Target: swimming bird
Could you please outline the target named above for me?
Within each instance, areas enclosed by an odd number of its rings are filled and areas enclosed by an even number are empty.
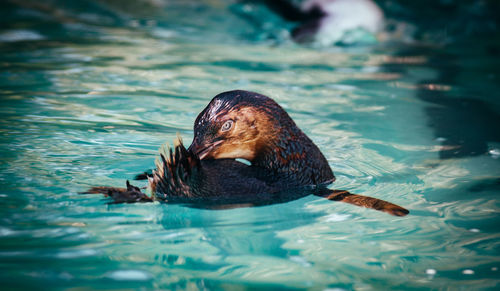
[[[152,196],[146,195],[127,181],[127,188],[95,187],[84,193],[101,193],[113,199],[112,203],[135,202],[146,202],[156,200],[174,203],[188,203],[197,207],[223,208],[245,206],[255,206],[288,201],[312,194],[332,200],[345,202],[387,212],[394,215],[403,216],[410,212],[400,206],[375,198],[354,194],[341,190],[331,190],[326,187],[335,181],[335,177],[325,157],[313,142],[296,124],[284,109],[272,99],[259,93],[240,90],[219,93],[197,117],[194,126],[194,139],[189,148],[185,148],[180,138],[175,141],[174,148],[163,148],[156,163],[156,168],[148,178]],[[244,159],[248,163],[242,163],[237,159]]]

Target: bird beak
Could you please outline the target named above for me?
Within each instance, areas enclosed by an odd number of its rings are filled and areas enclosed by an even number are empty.
[[[214,149],[223,142],[223,140],[219,140],[212,142],[207,143],[205,142],[200,143],[195,139],[188,149],[190,152],[198,156],[199,159],[202,160],[208,157],[209,158],[211,157]]]

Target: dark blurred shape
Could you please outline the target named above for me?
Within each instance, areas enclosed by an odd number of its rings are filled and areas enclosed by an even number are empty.
[[[419,94],[419,98],[435,105],[426,107],[426,112],[429,119],[429,125],[433,128],[436,138],[442,141],[443,148],[439,153],[441,159],[458,158],[482,155],[488,152],[488,142],[500,142],[500,115],[491,109],[491,105],[480,100],[469,98],[457,98],[442,96],[432,91],[427,91]]]
[[[483,179],[474,183],[474,184],[467,189],[472,192],[495,191],[499,191],[500,189],[500,178],[491,178],[489,179]]]
[[[387,18],[398,21],[410,24],[415,27],[413,38],[419,40],[432,41],[434,42],[453,41],[459,38],[492,33],[497,33],[500,20],[499,16],[500,6],[500,1],[494,0],[432,0],[410,1],[382,0],[375,0],[383,10]]]
[[[286,20],[290,21],[299,22],[308,22],[319,18],[325,15],[319,8],[320,7],[315,7],[308,11],[302,11],[299,6],[288,0],[262,0],[253,2],[261,2],[266,5],[274,12],[278,14]]]
[[[437,71],[437,77],[432,79],[424,79],[416,86],[417,90],[416,97],[428,104],[423,108],[427,116],[427,123],[432,129],[436,139],[443,146],[439,153],[440,159],[460,158],[483,155],[489,152],[489,143],[500,142],[500,115],[496,105],[488,101],[490,97],[482,94],[491,94],[491,92],[484,92],[473,89],[477,85],[472,79],[471,84],[464,83],[460,84],[465,76],[471,76],[470,68],[464,66],[461,62],[466,62],[447,50],[435,49],[424,49],[425,53],[418,48],[408,48],[399,52],[401,56],[419,55],[423,54],[428,57],[428,64]],[[482,46],[483,51],[487,50],[488,46]],[[406,66],[399,69],[405,70]],[[452,89],[459,86],[457,90]],[[492,70],[499,70],[493,67]],[[486,67],[482,69],[488,71]]]
[[[289,1],[283,0],[261,0],[266,5],[274,12],[281,16],[284,20],[295,22],[300,22],[301,24],[294,28],[291,33],[294,40],[298,42],[308,42],[313,41],[315,33],[319,30],[321,23],[321,19],[326,16],[325,12],[321,10],[318,6],[315,6],[311,9],[307,11],[303,11],[296,5]]]

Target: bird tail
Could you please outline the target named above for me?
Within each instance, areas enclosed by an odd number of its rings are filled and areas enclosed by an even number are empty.
[[[347,191],[343,190],[329,190],[322,193],[318,193],[314,195],[323,197],[329,200],[343,202],[359,206],[377,210],[385,212],[395,216],[406,216],[409,212],[408,210],[400,206],[386,201],[371,197],[351,193]]]

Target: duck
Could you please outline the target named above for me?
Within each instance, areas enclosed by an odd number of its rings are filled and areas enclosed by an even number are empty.
[[[401,206],[375,198],[351,193],[344,190],[332,190],[327,187],[336,180],[327,160],[315,143],[302,131],[284,109],[270,97],[254,92],[242,90],[234,90],[217,94],[197,117],[194,123],[194,136],[191,145],[186,149],[179,135],[174,141],[174,147],[162,147],[155,163],[156,167],[151,173],[141,176],[147,178],[151,195],[142,192],[140,188],[132,185],[127,180],[126,188],[104,187],[94,187],[82,193],[87,194],[103,194],[111,199],[110,203],[130,203],[160,201],[167,203],[182,203],[201,208],[222,209],[251,206],[259,206],[290,201],[312,194],[330,200],[344,202],[386,212],[398,216],[405,216],[410,212]]]

